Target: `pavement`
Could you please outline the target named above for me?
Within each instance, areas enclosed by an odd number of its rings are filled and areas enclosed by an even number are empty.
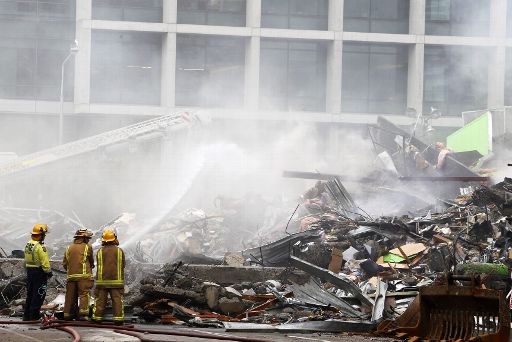
[[[203,338],[165,335],[155,335],[145,334],[144,338],[148,340],[185,342],[194,341],[221,341],[214,336],[222,336],[243,337],[275,342],[301,341],[306,342],[310,341],[325,342],[341,342],[345,341],[358,342],[368,341],[381,342],[390,342],[394,339],[382,338],[369,335],[365,336],[361,335],[341,334],[337,335],[329,334],[304,334],[292,333],[288,334],[272,333],[229,333],[225,332],[221,329],[202,329],[190,327],[179,327],[156,325],[136,325],[136,327],[148,328],[158,330],[165,330],[204,334],[211,335],[211,338]],[[54,329],[41,330],[38,325],[14,324],[0,324],[0,341],[9,342],[50,341],[54,342],[65,341],[72,341],[71,336],[65,332]],[[72,327],[80,334],[82,342],[114,341],[117,342],[133,342],[140,341],[138,338],[116,333],[109,329],[92,328]]]

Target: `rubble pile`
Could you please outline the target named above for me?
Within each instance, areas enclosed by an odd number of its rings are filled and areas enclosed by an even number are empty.
[[[229,219],[222,215],[209,215],[197,209],[187,211],[175,221],[168,219],[158,223],[168,229],[156,230],[150,238],[161,246],[169,246],[163,236],[174,239],[171,245],[182,249],[165,250],[169,263],[159,264],[147,259],[148,250],[143,240],[128,256],[125,304],[133,310],[133,317],[143,322],[234,329],[295,329],[299,331],[372,331],[380,321],[399,318],[413,304],[422,288],[442,283],[448,274],[478,276],[486,288],[509,291],[512,254],[512,179],[507,178],[492,187],[482,185],[451,200],[440,200],[436,206],[445,208],[437,213],[432,205],[409,215],[373,218],[357,207],[339,179],[319,182],[303,198],[303,204],[297,207],[292,218],[276,215],[272,222],[274,239],[270,242],[251,233],[250,247],[234,252],[223,247],[229,239],[241,238],[226,227]],[[22,307],[24,277],[23,268],[12,259],[5,259],[0,266],[2,278],[0,290],[3,314],[19,315]],[[66,277],[58,259],[52,266],[56,275],[50,282],[46,309],[59,310]],[[64,244],[64,237],[59,237],[53,244]]]
[[[420,288],[441,283],[449,272],[464,275],[479,275],[485,287],[506,291],[510,290],[512,219],[509,206],[512,195],[512,180],[508,178],[492,187],[482,185],[469,194],[459,196],[452,201],[441,201],[446,210],[432,214],[432,208],[424,208],[424,215],[412,216],[370,218],[367,214],[349,217],[347,209],[340,213],[338,202],[331,195],[323,196],[325,202],[308,214],[292,220],[299,233],[283,233],[284,237],[273,242],[226,255],[223,261],[224,266],[217,266],[197,277],[185,262],[168,263],[152,277],[140,280],[139,295],[130,297],[129,303],[135,307],[135,312],[142,321],[203,326],[221,326],[242,329],[238,324],[249,323],[290,325],[308,322],[317,322],[316,329],[325,329],[318,322],[346,322],[338,329],[346,329],[356,321],[370,331],[381,319],[395,319],[405,312],[417,296]],[[219,275],[220,269],[230,267],[241,273],[248,269],[279,269],[278,273],[264,279],[233,282]],[[311,197],[306,203],[311,204]]]

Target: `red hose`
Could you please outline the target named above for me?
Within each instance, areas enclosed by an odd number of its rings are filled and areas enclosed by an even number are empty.
[[[67,333],[71,334],[74,339],[73,342],[81,342],[81,338],[77,331],[74,329],[70,327],[63,326],[61,327],[56,327],[56,329],[67,332]]]

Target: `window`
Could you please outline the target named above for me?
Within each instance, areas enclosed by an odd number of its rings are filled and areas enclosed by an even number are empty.
[[[487,36],[489,33],[490,11],[490,0],[427,0],[426,7],[426,34],[433,35],[475,36]]]
[[[4,98],[40,100],[58,100],[60,96],[61,72],[61,65],[68,53],[75,36],[75,6],[74,1],[57,0],[47,0],[43,1],[31,0],[18,1],[10,0],[0,0],[0,66],[0,97]],[[66,64],[64,86],[64,100],[72,100],[73,96],[74,64],[72,59]]]
[[[406,107],[408,63],[408,47],[404,45],[378,44],[352,43],[345,43],[343,50],[342,95],[342,112],[349,112],[389,113],[398,114],[404,114]]]
[[[325,111],[326,58],[326,42],[262,39],[261,43],[260,78],[260,108],[267,109],[311,111]]]
[[[507,48],[506,51],[505,75],[505,95],[504,99],[506,107],[507,106],[512,106],[512,48]],[[512,118],[512,113],[511,116]]]
[[[354,32],[367,32],[390,33],[408,33],[409,29],[409,0],[345,0],[344,5],[344,30]]]
[[[142,22],[162,22],[163,9],[162,6],[162,0],[92,0],[92,19],[103,20],[131,21]]]
[[[160,105],[161,76],[161,57],[162,35],[158,33],[111,31],[93,31],[92,35],[91,64],[91,102],[149,105]]]
[[[507,17],[506,21],[507,25],[507,30],[506,35],[508,38],[512,37],[512,3],[508,2],[507,3]]]
[[[327,30],[328,0],[262,0],[261,19],[261,27],[275,28],[292,29]]]
[[[178,23],[189,24],[201,24],[227,26],[245,26],[246,20],[246,0],[178,0],[178,15],[177,17]]]
[[[488,50],[485,48],[467,47],[447,46],[425,46],[424,85],[424,110],[426,111],[433,107],[441,110],[444,115],[460,115],[462,111],[474,110],[485,108],[487,104],[488,56]]]
[[[203,106],[226,107],[239,107],[243,105],[244,95],[245,38],[236,37],[226,37],[191,35],[177,35],[176,88],[176,104],[180,106]]]

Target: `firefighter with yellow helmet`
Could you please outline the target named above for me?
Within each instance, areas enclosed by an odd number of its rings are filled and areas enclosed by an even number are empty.
[[[25,265],[27,273],[27,295],[23,317],[23,321],[36,320],[40,319],[40,309],[45,299],[48,279],[52,277],[52,273],[47,249],[43,242],[48,231],[48,225],[39,223],[34,225],[31,234],[31,238],[25,246],[24,253]]]
[[[124,281],[125,255],[122,249],[118,247],[119,242],[114,231],[109,229],[104,231],[101,239],[102,243],[102,247],[98,251],[96,256],[97,262],[96,286],[95,291],[95,302],[92,319],[94,321],[102,321],[107,301],[107,297],[109,294],[112,301],[113,318],[115,324],[123,324],[124,318],[124,305],[123,301],[124,291]]]
[[[63,266],[67,273],[66,291],[64,309],[64,319],[69,320],[74,319],[83,320],[87,320],[89,315],[90,296],[90,292],[93,286],[92,271],[94,264],[93,250],[89,242],[93,234],[84,228],[80,228],[75,233],[73,243],[66,248],[63,260]],[[78,299],[80,303],[77,303]]]

